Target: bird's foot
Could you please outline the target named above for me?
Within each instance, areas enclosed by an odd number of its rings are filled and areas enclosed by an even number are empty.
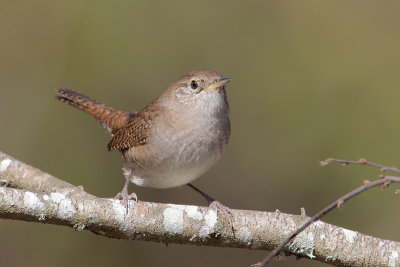
[[[134,193],[128,194],[128,192],[124,190],[123,190],[115,196],[116,199],[121,200],[124,205],[126,209],[126,213],[128,213],[129,204],[129,200],[133,200],[137,202],[138,201],[136,193]]]
[[[209,202],[209,207],[212,208],[217,209],[217,211],[219,211],[223,213],[226,218],[229,222],[233,232],[234,234],[233,220],[233,216],[232,212],[229,208],[225,206],[221,203],[219,201],[213,200],[210,204]]]
[[[192,184],[190,183],[187,184],[187,185],[206,199],[210,208],[213,208],[223,213],[226,218],[229,222],[232,229],[233,234],[234,234],[233,217],[233,215],[230,209],[222,204],[218,201]]]

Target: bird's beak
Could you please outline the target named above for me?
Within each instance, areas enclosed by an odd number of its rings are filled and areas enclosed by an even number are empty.
[[[203,91],[210,90],[216,90],[223,89],[225,84],[226,84],[232,80],[231,78],[222,78],[220,79],[203,90]]]

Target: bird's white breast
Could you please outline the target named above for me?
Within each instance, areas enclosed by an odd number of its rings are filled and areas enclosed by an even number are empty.
[[[211,95],[209,105],[203,105],[201,110],[182,111],[170,110],[158,118],[154,123],[148,142],[146,145],[132,148],[138,150],[132,155],[141,155],[136,159],[132,160],[130,164],[126,164],[124,170],[126,175],[130,176],[132,182],[140,186],[159,188],[167,188],[180,186],[191,182],[200,176],[209,169],[220,159],[228,141],[230,133],[229,108],[226,102],[226,107],[219,105],[222,103],[216,103],[220,109],[216,111],[213,106],[215,101],[215,96]],[[225,99],[216,99],[219,101],[225,101]]]

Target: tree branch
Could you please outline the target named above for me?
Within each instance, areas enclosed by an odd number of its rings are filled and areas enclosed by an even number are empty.
[[[76,187],[14,159],[0,151],[0,179],[4,186],[0,188],[0,218],[20,220],[68,226],[78,230],[88,230],[96,234],[112,238],[152,241],[170,243],[268,250],[273,249],[292,232],[305,223],[309,218],[304,215],[292,215],[279,212],[265,212],[231,209],[234,233],[224,215],[220,215],[212,208],[192,206],[130,201],[127,215],[125,206],[115,199],[98,198],[83,191],[82,187]],[[400,243],[376,238],[318,221],[299,234],[294,242],[283,249],[289,254],[305,257],[339,266],[361,266],[367,264],[371,266],[395,265],[400,263]]]
[[[383,188],[389,186],[390,183],[400,183],[400,177],[390,176],[385,176],[381,175],[378,180],[372,181],[365,180],[363,185],[355,189],[343,196],[338,199],[326,207],[319,212],[300,227],[294,231],[278,246],[271,252],[268,255],[263,261],[255,264],[255,266],[259,267],[263,267],[272,261],[274,257],[278,255],[285,245],[286,245],[291,241],[309,226],[320,219],[335,208],[338,207],[343,207],[343,205],[346,201],[367,190],[380,184]],[[368,161],[364,157],[357,161],[346,160],[331,158],[325,160],[320,162],[320,166],[326,166],[333,162],[339,163],[343,165],[347,165],[351,164],[356,165],[364,165],[379,168],[382,172],[386,171],[390,171],[398,173],[400,172],[400,170],[395,167],[390,167],[380,164]]]
[[[317,221],[332,210],[337,207],[342,207],[344,203],[348,200],[365,191],[371,188],[376,186],[381,185],[385,187],[391,183],[400,182],[400,178],[392,176],[386,176],[374,181],[366,183],[347,194],[343,196],[329,205],[319,212],[300,227],[294,231],[278,246],[260,263],[257,265],[260,267],[266,266],[276,255],[278,255],[282,248],[286,245],[291,241],[309,226],[313,223]]]
[[[339,163],[343,165],[351,165],[349,164],[356,165],[362,165],[369,166],[377,168],[379,168],[381,172],[389,171],[397,173],[400,173],[400,169],[393,167],[386,166],[378,163],[371,162],[367,160],[364,158],[362,158],[357,161],[347,160],[333,158],[329,158],[325,160],[320,162],[320,166],[324,166],[328,165],[333,162]]]

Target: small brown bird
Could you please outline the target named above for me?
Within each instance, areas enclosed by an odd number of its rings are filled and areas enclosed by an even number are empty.
[[[225,213],[228,218],[229,210],[214,199],[190,183],[211,168],[221,157],[229,140],[230,132],[229,107],[225,90],[225,85],[232,80],[212,70],[199,70],[188,73],[173,83],[157,98],[136,114],[115,110],[71,89],[57,89],[57,99],[86,112],[99,121],[111,134],[112,138],[108,145],[108,150],[117,150],[121,152],[125,161],[125,165],[123,169],[126,180],[124,187],[117,197],[126,201],[137,198],[135,193],[128,195],[129,181],[139,186],[158,188],[168,188],[181,186],[186,184],[206,198],[210,205],[214,205]]]

